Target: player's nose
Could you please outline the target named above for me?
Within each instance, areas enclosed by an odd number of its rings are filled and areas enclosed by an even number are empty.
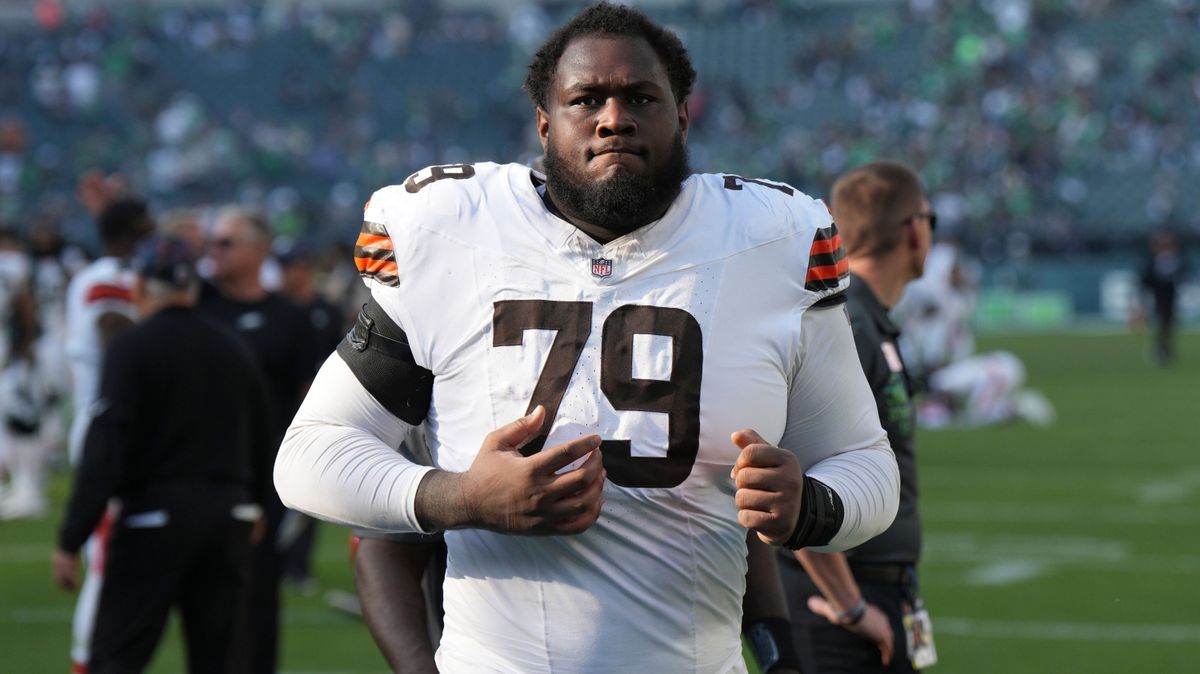
[[[628,105],[615,96],[611,96],[605,102],[599,112],[597,119],[597,135],[603,138],[615,135],[635,135],[637,128],[636,122]]]

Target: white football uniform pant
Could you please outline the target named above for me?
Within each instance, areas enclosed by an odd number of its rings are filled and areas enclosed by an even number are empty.
[[[1023,385],[1025,378],[1025,369],[1019,358],[1008,352],[999,351],[969,356],[936,371],[929,377],[929,387],[932,393],[949,398],[959,411],[957,421],[970,425],[985,425],[1003,422],[1013,418],[1012,395]]]
[[[116,515],[115,509],[110,505],[96,529],[88,539],[84,546],[85,568],[85,577],[77,598],[72,624],[72,639],[71,648],[72,674],[86,674],[91,650],[91,641],[94,630],[96,612],[104,579],[104,568],[107,546]]]

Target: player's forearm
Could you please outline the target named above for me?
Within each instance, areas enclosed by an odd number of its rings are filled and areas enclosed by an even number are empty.
[[[288,507],[324,520],[381,531],[424,532],[415,514],[414,502],[418,486],[424,474],[432,469],[411,463],[370,434],[357,429],[326,424],[305,423],[298,420],[289,428],[275,461],[274,483],[281,500]]]
[[[287,432],[275,462],[274,482],[281,499],[290,507],[322,519],[382,531],[423,532],[415,513],[416,494],[424,476],[431,468],[414,464],[395,450],[410,427],[393,416],[366,392],[335,354],[326,363]]]
[[[842,612],[848,611],[857,604],[861,597],[861,592],[854,578],[845,555],[839,552],[825,553],[815,552],[807,548],[794,551],[795,556],[824,597],[833,605],[835,610]]]
[[[882,533],[893,523],[898,509],[900,481],[897,463],[885,437],[869,447],[845,452],[819,462],[807,471],[807,475],[829,486],[840,497],[843,507],[843,520],[840,528],[827,545],[813,548],[817,552],[841,551],[857,546]]]

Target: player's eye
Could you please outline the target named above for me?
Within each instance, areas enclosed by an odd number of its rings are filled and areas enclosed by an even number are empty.
[[[600,104],[600,100],[594,96],[581,96],[576,98],[572,101],[572,105],[578,105],[591,107]]]
[[[629,97],[629,102],[634,105],[645,105],[650,103],[654,100],[650,97],[645,95],[637,94]]]

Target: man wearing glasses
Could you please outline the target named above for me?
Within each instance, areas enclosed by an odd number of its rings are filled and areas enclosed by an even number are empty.
[[[301,309],[280,295],[267,290],[260,280],[263,265],[270,253],[273,231],[262,214],[231,207],[218,216],[208,243],[208,255],[212,263],[211,283],[203,286],[199,307],[204,314],[231,328],[249,348],[266,380],[271,404],[272,451],[277,448],[315,373],[318,356],[312,323]],[[273,672],[276,668],[279,609],[279,586],[283,571],[284,557],[277,544],[278,532],[286,510],[272,489],[264,506],[265,528],[264,537],[254,551],[246,621],[237,631],[239,660],[248,672]]]
[[[802,672],[909,672],[936,663],[928,617],[917,594],[916,567],[920,555],[921,530],[917,504],[916,463],[913,442],[915,419],[910,382],[897,346],[899,330],[889,319],[888,310],[899,300],[907,284],[922,275],[936,220],[915,173],[903,164],[882,161],[866,165],[841,177],[833,186],[831,207],[849,262],[852,280],[847,293],[847,308],[859,358],[875,398],[881,423],[895,452],[901,476],[900,507],[893,525],[879,536],[843,553],[819,553],[808,550],[784,551],[780,570],[790,605],[795,642],[804,647]]]

